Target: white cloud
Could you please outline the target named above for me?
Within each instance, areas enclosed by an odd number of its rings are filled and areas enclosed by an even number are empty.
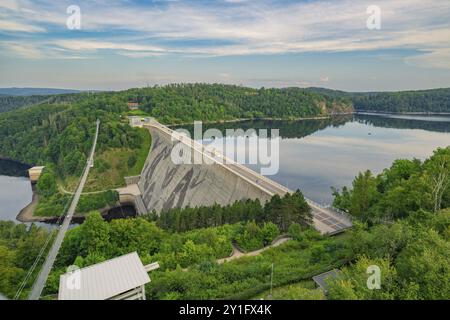
[[[165,1],[163,6],[130,6],[128,1],[114,0],[110,1],[98,0],[94,1],[77,1],[81,9],[83,31],[104,33],[96,39],[45,39],[57,46],[80,53],[102,50],[114,50],[119,54],[135,57],[153,56],[168,53],[179,53],[190,56],[203,55],[211,56],[316,52],[354,51],[396,48],[412,49],[426,52],[421,56],[409,57],[406,62],[419,66],[428,67],[447,66],[450,34],[450,1],[430,0],[426,2],[419,0],[378,0],[376,5],[381,8],[382,30],[370,30],[366,29],[366,8],[374,1],[355,1],[346,0],[337,2],[325,1],[303,2],[280,5],[275,1],[226,0],[220,5],[200,6],[200,4]],[[16,14],[0,21],[0,30],[31,32],[45,31],[42,25],[60,26],[64,30],[67,16],[65,9],[70,2],[41,1],[39,6],[24,0],[6,0],[0,7],[15,10]],[[186,45],[186,41],[211,41],[211,45]],[[134,36],[115,35],[114,30],[127,31]],[[170,39],[170,45],[164,43]]]
[[[16,21],[0,20],[0,31],[25,32],[31,32],[29,33],[36,32],[44,32],[45,30],[46,29],[40,27]]]
[[[14,11],[18,10],[18,5],[16,1],[14,0],[2,0],[0,3],[0,8],[6,9]]]
[[[18,55],[21,57],[31,59],[38,59],[43,57],[43,55],[41,51],[33,46],[33,45],[8,42],[10,43],[6,43],[6,45],[7,49],[13,53]]]
[[[147,52],[166,52],[166,50],[160,47],[148,45],[142,45],[127,43],[119,43],[102,41],[84,40],[61,40],[53,43],[66,49],[77,51],[92,51],[106,49],[115,50],[136,51]]]
[[[421,67],[429,68],[429,67],[433,68],[450,69],[450,48],[442,48],[444,49],[439,49],[419,55],[405,58],[405,63]]]

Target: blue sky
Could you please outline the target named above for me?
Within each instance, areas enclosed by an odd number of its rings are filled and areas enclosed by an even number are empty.
[[[118,89],[176,82],[218,82],[258,87],[319,86],[352,91],[397,90],[450,87],[450,0],[372,0],[368,1],[268,0],[81,0],[0,0],[0,87],[20,86],[89,89]],[[69,5],[77,5],[81,11],[81,30],[71,30],[66,27]],[[380,30],[370,30],[365,26],[369,15],[366,10],[371,4],[380,7],[381,26]]]

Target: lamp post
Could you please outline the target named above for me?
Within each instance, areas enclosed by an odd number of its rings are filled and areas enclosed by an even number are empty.
[[[270,289],[269,298],[272,298],[272,294],[273,282],[273,277],[274,263],[272,263],[271,268],[270,284]]]

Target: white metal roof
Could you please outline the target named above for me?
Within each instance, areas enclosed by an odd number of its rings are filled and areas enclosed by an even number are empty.
[[[67,273],[60,276],[59,292],[58,297],[59,300],[104,300],[112,297],[150,282],[150,279],[136,251],[128,254],[87,267],[71,273]],[[79,277],[75,281],[73,277]]]
[[[340,271],[341,270],[334,269],[317,275],[312,277],[313,281],[321,288],[326,292],[328,288],[326,280],[330,278],[335,278],[339,275]]]
[[[35,171],[34,170],[40,171],[44,169],[46,167],[44,166],[36,166],[32,167],[27,170],[31,171]]]

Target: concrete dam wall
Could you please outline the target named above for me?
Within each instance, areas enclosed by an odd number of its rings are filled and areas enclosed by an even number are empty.
[[[248,180],[230,170],[224,165],[219,163],[207,164],[174,164],[171,158],[172,149],[174,145],[182,142],[172,140],[169,132],[153,126],[145,126],[150,132],[152,136],[152,147],[145,164],[138,184],[142,197],[143,202],[146,207],[147,211],[155,210],[159,212],[170,208],[181,207],[209,206],[214,204],[227,205],[239,200],[250,199],[260,199],[262,203],[270,199],[271,193],[257,186]],[[192,148],[192,154],[201,152]]]

